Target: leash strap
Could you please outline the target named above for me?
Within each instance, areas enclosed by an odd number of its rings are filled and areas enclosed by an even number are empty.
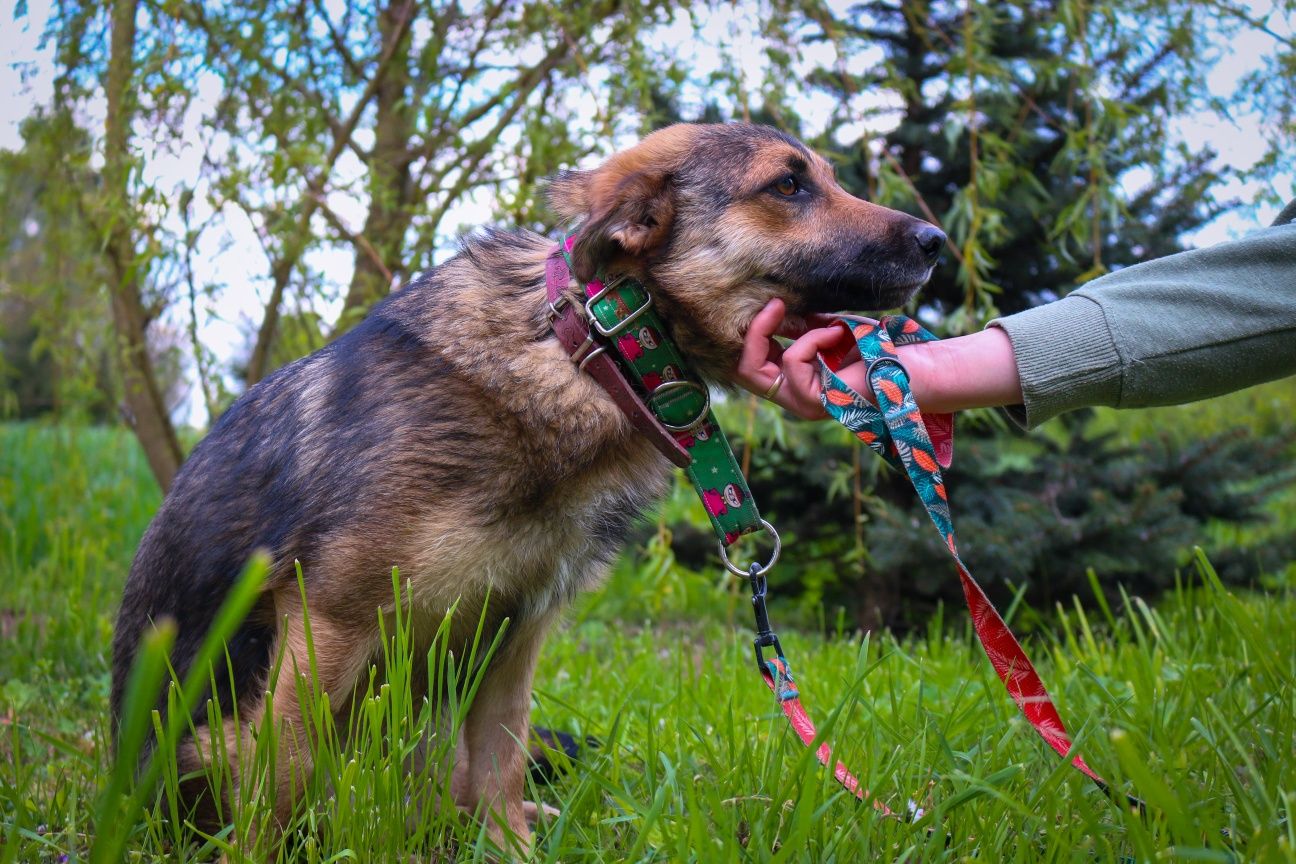
[[[1003,684],[1034,729],[1048,745],[1105,791],[1108,786],[1073,750],[1071,738],[1038,673],[980,585],[976,582],[958,555],[947,495],[940,468],[949,466],[952,453],[952,425],[949,416],[922,415],[913,396],[906,371],[897,358],[896,345],[936,339],[909,317],[892,316],[875,323],[842,320],[837,322],[851,333],[867,366],[867,379],[877,403],[875,408],[834,374],[845,359],[842,355],[821,354],[822,401],[827,412],[891,464],[907,474],[954,560],[978,639]]]
[[[771,528],[763,521],[725,435],[711,411],[709,389],[690,375],[684,360],[670,338],[644,286],[629,277],[610,279],[596,278],[585,285],[584,321],[589,335],[583,356],[572,355],[584,369],[615,356],[622,381],[628,378],[674,446],[688,458],[683,462],[677,459],[703,503],[722,550],[744,534]],[[573,271],[570,254],[575,237],[566,237],[557,251],[568,275]],[[579,318],[570,304],[566,313]],[[551,297],[551,310],[560,304]],[[569,275],[561,281],[565,288]]]
[[[767,574],[777,560],[780,548],[777,532],[762,519],[729,444],[710,407],[709,390],[690,375],[642,285],[632,279],[595,279],[586,285],[583,318],[565,294],[573,269],[570,254],[575,238],[567,236],[549,258],[546,269],[549,316],[559,340],[580,368],[590,372],[635,424],[669,458],[684,470],[709,515],[726,568],[750,582],[757,633],[753,643],[758,669],[800,741],[815,751],[820,763],[832,769],[836,780],[861,801],[869,800],[881,815],[894,816],[886,805],[869,794],[843,763],[834,761],[828,743],[814,744],[818,732],[802,703],[783,649],[769,625],[766,607]],[[774,539],[774,550],[766,564],[754,563],[745,571],[730,562],[726,550],[739,536],[763,529]],[[653,421],[647,424],[635,413],[646,403]],[[676,449],[685,454],[684,462],[674,457]],[[763,649],[771,647],[773,656],[766,660]]]
[[[765,606],[766,584],[764,573],[758,564],[752,564],[751,577],[758,633],[754,642],[757,664],[765,683],[775,696],[793,731],[807,748],[813,749],[819,762],[832,770],[835,780],[859,800],[869,802],[880,815],[891,818],[896,815],[887,805],[864,788],[844,763],[833,759],[830,744],[823,742],[815,744],[818,733],[802,702],[789,665],[778,639],[770,630]],[[775,655],[767,659],[763,655],[762,647],[772,647]]]

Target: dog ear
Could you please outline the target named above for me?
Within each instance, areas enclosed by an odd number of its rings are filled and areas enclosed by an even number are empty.
[[[599,266],[616,260],[641,258],[660,247],[668,237],[674,215],[673,174],[683,166],[706,127],[693,124],[675,124],[654,132],[634,147],[616,154],[596,170],[562,172],[551,182],[548,192],[551,205],[564,219],[584,219],[572,256],[577,277],[587,281],[594,276]]]
[[[548,200],[554,211],[565,220],[574,220],[588,213],[588,192],[594,171],[565,170],[561,172],[550,181],[547,191]]]
[[[667,172],[639,171],[623,178],[613,186],[596,182],[605,178],[587,178],[584,188],[588,217],[582,226],[572,253],[577,278],[583,281],[592,279],[600,265],[616,258],[625,256],[639,258],[660,247],[668,237],[674,213],[671,177]]]

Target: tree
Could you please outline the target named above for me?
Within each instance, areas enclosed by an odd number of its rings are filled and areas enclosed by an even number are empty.
[[[101,178],[87,166],[88,142],[66,115],[44,110],[26,119],[21,127],[25,147],[19,152],[0,152],[0,199],[7,203],[0,215],[0,368],[0,391],[6,395],[0,416],[26,418],[49,415],[102,421],[115,419],[116,384],[109,355],[110,341],[102,323],[110,313],[102,295],[90,287],[103,281],[102,263],[94,232],[85,214],[74,205],[80,200],[66,190],[96,187]]]
[[[111,10],[110,50],[104,87],[107,105],[104,145],[103,195],[92,201],[96,223],[106,235],[104,247],[119,369],[130,422],[142,446],[153,473],[163,491],[168,490],[182,460],[181,450],[148,348],[147,328],[155,313],[147,308],[144,296],[145,266],[140,260],[131,193],[131,175],[134,165],[130,145],[130,128],[136,113],[135,67],[137,0],[115,0]]]
[[[427,265],[450,238],[456,209],[490,194],[503,197],[515,219],[531,223],[547,218],[536,191],[538,179],[596,149],[606,149],[650,80],[671,67],[624,45],[671,14],[673,4],[605,2],[564,9],[544,3],[500,0],[471,11],[456,3],[344,4],[339,15],[319,3],[283,2],[247,6],[193,2],[157,6],[124,0],[109,7],[58,7],[49,29],[59,48],[56,104],[63,117],[88,117],[102,92],[108,111],[103,130],[85,127],[91,158],[102,159],[102,183],[76,192],[94,233],[105,238],[101,254],[112,312],[116,363],[128,414],[161,487],[168,487],[182,456],[150,347],[162,329],[180,330],[187,306],[192,350],[208,405],[216,406],[209,362],[195,334],[198,297],[228,286],[199,286],[193,271],[194,251],[230,208],[242,212],[262,243],[265,302],[245,371],[246,385],[263,378],[286,353],[276,339],[285,313],[298,322],[321,320],[315,306],[342,301],[321,339],[343,332],[376,300]],[[154,167],[168,151],[196,147],[203,159],[189,177],[163,179]],[[312,254],[350,249],[353,267],[348,279],[321,272]],[[366,215],[358,228],[346,216],[358,203]]]

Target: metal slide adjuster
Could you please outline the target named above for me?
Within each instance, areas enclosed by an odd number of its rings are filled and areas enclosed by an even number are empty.
[[[585,366],[594,358],[607,351],[607,345],[598,345],[593,333],[588,333],[585,339],[570,355],[571,360],[577,363],[578,371],[584,371]]]
[[[870,382],[871,388],[872,374],[877,367],[889,364],[894,365],[907,375],[907,371],[898,358],[886,355],[883,355],[870,360],[866,368],[866,380]]]
[[[682,388],[695,390],[703,396],[703,405],[697,415],[687,423],[682,425],[674,425],[658,418],[663,427],[673,432],[688,432],[694,430],[704,422],[709,413],[710,407],[710,394],[707,388],[696,382],[685,380],[673,380],[662,382],[649,394],[647,402],[651,405],[656,398],[663,393]]]
[[[555,301],[547,303],[547,311],[546,316],[551,324],[557,321],[562,315],[561,309],[566,305],[570,304],[569,298],[564,294],[560,294]]]
[[[763,529],[773,538],[774,546],[768,561],[764,565],[752,564],[745,570],[734,565],[729,558],[723,541],[718,541],[719,552],[722,561],[729,571],[740,577],[751,579],[762,577],[770,571],[778,560],[781,552],[781,540],[773,525],[762,518],[760,522]]]
[[[652,305],[652,297],[645,292],[645,301],[628,315],[610,328],[604,328],[593,312],[593,305],[606,297],[610,292],[618,287],[625,281],[625,277],[618,277],[593,295],[586,301],[585,308],[589,322],[592,328],[605,338],[612,338],[625,331],[633,322],[644,314]]]

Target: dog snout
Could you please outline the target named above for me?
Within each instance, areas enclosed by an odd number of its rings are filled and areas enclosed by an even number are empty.
[[[912,234],[920,252],[927,264],[932,265],[936,264],[946,240],[946,235],[938,228],[928,223],[921,223]]]

